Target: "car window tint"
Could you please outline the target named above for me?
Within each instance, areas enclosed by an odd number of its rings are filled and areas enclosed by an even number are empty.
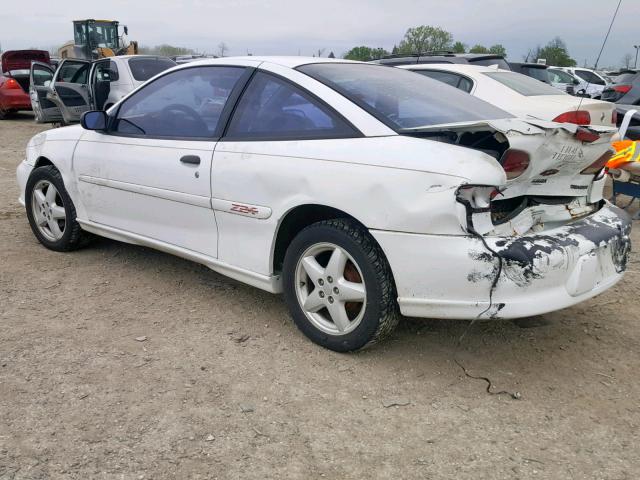
[[[483,74],[493,79],[511,89],[525,96],[552,95],[566,95],[562,91],[544,83],[527,76],[512,72],[483,72]]]
[[[404,69],[394,68],[379,65],[355,63],[336,63],[313,63],[296,68],[335,90],[394,130],[401,131],[411,128],[457,122],[508,118],[512,115],[482,100],[443,83]]]
[[[150,83],[126,100],[119,111],[115,131],[122,133],[160,137],[205,138],[212,137],[216,130],[221,113],[232,90],[245,69],[241,67],[197,67],[184,69],[169,73]]]
[[[159,57],[157,58],[142,57],[140,58],[132,58],[128,60],[129,67],[133,76],[136,81],[145,81],[166,70],[177,65],[172,59]]]
[[[81,84],[87,84],[87,77],[89,70],[90,64],[86,62],[65,61],[59,70],[56,81],[61,82]]]
[[[471,91],[473,85],[470,80],[458,74],[450,72],[426,70],[414,70],[415,72],[426,76],[435,80],[437,80],[457,88],[464,91],[468,93]]]
[[[237,107],[226,133],[227,137],[240,138],[283,139],[281,138],[330,138],[354,136],[357,132],[336,114],[301,89],[286,81],[259,71],[251,81]]]
[[[522,73],[525,75],[538,80],[545,83],[550,83],[549,73],[548,75],[547,69],[543,68],[523,66],[522,69]]]

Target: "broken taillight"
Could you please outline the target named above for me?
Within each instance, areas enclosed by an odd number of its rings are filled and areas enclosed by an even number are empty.
[[[618,114],[617,110],[614,109],[612,113],[612,116],[611,121],[612,125],[617,125]]]
[[[596,132],[591,131],[585,128],[578,128],[574,135],[577,140],[587,143],[591,143],[599,139],[600,135]]]
[[[606,165],[609,160],[613,154],[613,152],[610,148],[594,162],[585,169],[581,171],[581,174],[588,175],[594,175],[601,171]]]
[[[509,149],[506,150],[501,158],[500,163],[506,174],[507,180],[510,180],[519,177],[528,168],[530,161],[529,153],[519,150]]]
[[[554,118],[553,121],[560,123],[571,123],[579,125],[590,125],[591,121],[590,113],[585,110],[576,110],[563,113]]]

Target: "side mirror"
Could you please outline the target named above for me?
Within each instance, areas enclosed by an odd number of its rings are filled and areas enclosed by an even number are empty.
[[[94,130],[99,131],[106,130],[107,126],[107,114],[103,111],[87,111],[82,115],[81,120],[81,124],[84,129],[89,130]]]

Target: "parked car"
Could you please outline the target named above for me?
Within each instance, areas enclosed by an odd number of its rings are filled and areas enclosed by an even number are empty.
[[[567,72],[549,67],[547,70],[550,82],[553,87],[558,89],[571,95],[574,95],[580,92],[581,96],[586,96],[586,90],[582,92],[580,91],[581,81]],[[586,83],[583,88],[586,88]]]
[[[49,52],[41,50],[14,50],[3,52],[0,56],[0,63],[1,67],[0,76],[0,120],[2,120],[12,113],[23,110],[30,110],[32,109],[29,97],[29,69],[32,61],[38,61],[44,64],[50,64]]]
[[[610,103],[596,100],[572,96],[532,78],[515,72],[486,67],[456,64],[435,64],[433,65],[405,65],[397,68],[407,69],[451,85],[492,104],[516,116],[524,118],[532,118],[585,125],[597,125],[616,126],[616,111]]]
[[[591,69],[578,67],[554,67],[567,72],[581,79],[589,84],[589,91],[587,91],[591,96],[593,98],[600,99],[603,91],[608,84],[605,76]]]
[[[635,71],[626,71],[628,72],[622,73],[615,78],[616,83],[607,86],[602,93],[602,100],[629,105],[636,105],[640,104],[640,73]]]
[[[551,79],[547,70],[549,68],[546,64],[531,63],[527,63],[509,62],[510,70],[530,77],[540,81],[544,83],[551,84]]]
[[[37,123],[53,122],[74,123],[79,121],[82,113],[91,109],[108,109],[127,94],[157,74],[176,65],[174,61],[166,57],[138,55],[109,57],[97,60],[63,59],[57,69],[40,62],[34,62],[31,67],[29,92]]]
[[[502,55],[492,54],[479,54],[444,52],[427,53],[408,55],[389,55],[373,62],[385,65],[392,66],[415,64],[447,63],[458,64],[470,64],[482,66],[490,66],[497,65],[499,68],[509,70],[509,64]]]
[[[390,334],[399,315],[435,318],[510,318],[535,315],[573,305],[608,289],[623,277],[629,250],[630,218],[603,198],[604,165],[610,155],[611,127],[581,127],[532,119],[520,120],[490,104],[443,83],[397,68],[341,60],[295,57],[246,57],[211,60],[174,67],[151,80],[108,110],[84,113],[81,125],[44,131],[31,139],[17,173],[20,196],[35,236],[46,248],[65,252],[84,245],[86,232],[154,248],[196,261],[228,276],[284,297],[297,326],[315,343],[341,352],[361,348]]]

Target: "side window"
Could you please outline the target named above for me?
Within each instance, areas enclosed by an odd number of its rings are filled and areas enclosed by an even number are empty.
[[[82,62],[70,61],[66,60],[61,66],[57,75],[56,81],[59,82],[82,84],[86,84],[90,65],[88,62]]]
[[[165,75],[150,83],[125,101],[119,111],[114,131],[125,134],[144,135],[153,137],[211,138],[215,134],[220,116],[230,94],[237,82],[244,72],[244,67],[210,67],[185,68]]]
[[[326,106],[301,89],[286,81],[264,72],[257,72],[251,81],[237,107],[226,133],[227,137],[242,139],[255,139],[274,140],[298,138],[302,139],[351,137],[357,135],[357,131]]]
[[[589,71],[583,70],[575,70],[575,73],[584,80],[592,84],[601,85],[605,85],[605,82],[599,77],[593,73]]]
[[[33,65],[33,84],[36,86],[45,86],[43,87],[49,86],[53,78],[53,72],[46,68],[38,65]]]
[[[118,81],[119,77],[117,65],[112,59],[107,61],[99,62],[96,68],[96,80],[99,82],[113,82]]]
[[[468,79],[460,75],[450,72],[427,70],[413,70],[416,72],[433,79],[444,83],[469,93],[473,87],[473,83]]]

